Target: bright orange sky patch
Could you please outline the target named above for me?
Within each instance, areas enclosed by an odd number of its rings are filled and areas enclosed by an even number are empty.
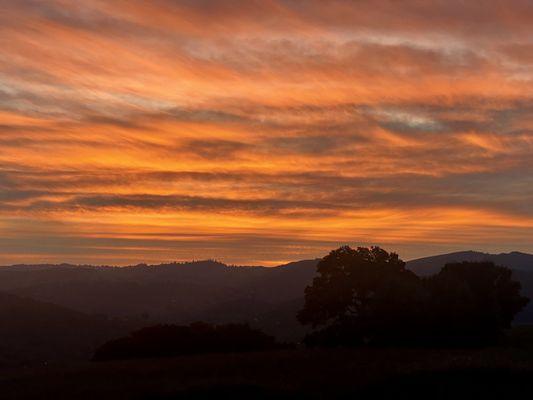
[[[60,1],[3,1],[0,11],[0,264],[27,262],[61,262],[123,264],[213,257],[231,263],[273,265],[283,261],[320,256],[338,244],[379,244],[408,258],[454,250],[533,251],[533,64],[533,14],[530,1],[510,1],[503,9],[500,2],[410,1],[403,2],[289,1]]]

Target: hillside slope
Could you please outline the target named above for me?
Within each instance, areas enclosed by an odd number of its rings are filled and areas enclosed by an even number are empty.
[[[91,316],[53,304],[41,302],[4,293],[0,293],[0,356],[0,366],[43,363],[65,360],[84,360],[90,355],[95,346],[120,333],[128,331],[134,325],[97,316]]]
[[[248,322],[284,340],[298,340],[304,331],[295,318],[296,311],[303,305],[304,288],[312,282],[318,260],[300,261],[272,268],[230,266],[214,261],[175,263],[148,266],[142,265],[121,268],[61,265],[0,267],[0,291],[55,304],[87,314],[103,314],[108,316],[145,321],[146,325],[161,322],[185,324],[199,320],[215,323],[236,322]],[[516,279],[521,281],[525,295],[533,299],[533,255],[515,252],[503,254],[489,254],[471,251],[446,254],[409,261],[406,266],[421,276],[427,276],[437,272],[448,262],[489,260],[513,269]],[[533,323],[533,305],[530,304],[517,320],[521,322]]]
[[[301,303],[305,286],[310,284],[315,273],[316,259],[287,264],[276,268],[254,267],[234,267],[211,261],[166,264],[153,266],[144,265],[120,268],[102,267],[45,266],[5,267],[0,269],[0,290],[74,309],[89,314],[103,314],[113,317],[144,319],[147,324],[160,322],[187,323],[199,320],[216,323],[246,321],[269,332],[278,333],[281,322],[273,319],[272,312],[287,304]],[[296,319],[286,331],[290,337],[298,325]]]

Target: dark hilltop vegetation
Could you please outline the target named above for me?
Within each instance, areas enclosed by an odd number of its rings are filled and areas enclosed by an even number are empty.
[[[0,365],[2,398],[189,398],[222,395],[259,398],[282,397],[340,397],[353,394],[388,397],[400,391],[416,396],[438,388],[431,397],[449,398],[476,393],[512,393],[530,389],[533,375],[533,331],[529,300],[533,279],[533,256],[521,253],[493,255],[473,252],[457,253],[404,262],[395,254],[376,247],[351,249],[345,245],[319,260],[301,261],[273,268],[228,266],[215,261],[130,266],[121,268],[62,265],[0,267]]]

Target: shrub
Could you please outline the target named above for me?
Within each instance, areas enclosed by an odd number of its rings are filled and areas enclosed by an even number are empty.
[[[213,353],[227,352],[225,353],[260,351],[279,347],[274,338],[258,330],[250,328],[247,324],[237,324],[213,325],[201,322],[197,322],[188,326],[168,325],[158,325],[141,329],[133,332],[129,336],[109,341],[95,351],[93,359],[97,361],[118,359],[169,357],[188,354]]]

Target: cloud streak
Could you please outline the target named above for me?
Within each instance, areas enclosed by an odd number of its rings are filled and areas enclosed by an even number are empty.
[[[0,203],[0,264],[30,260],[84,262],[107,261],[119,264],[198,257],[198,252],[233,262],[273,264],[297,258],[320,256],[328,247],[347,242],[384,244],[409,256],[473,247],[491,251],[508,250],[533,251],[533,158],[533,75],[531,65],[533,22],[529,1],[469,3],[450,1],[363,2],[339,1],[175,1],[12,1],[0,1]]]

